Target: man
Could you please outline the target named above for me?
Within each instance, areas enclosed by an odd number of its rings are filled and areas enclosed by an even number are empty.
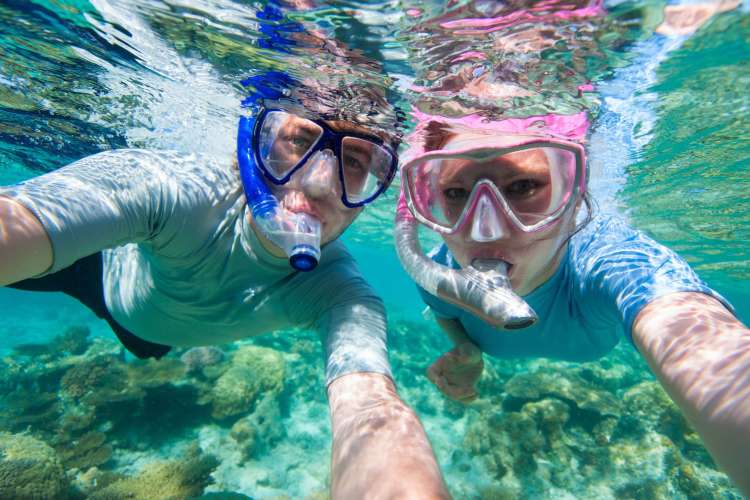
[[[0,188],[0,284],[35,290],[61,291],[77,298],[109,323],[124,345],[138,357],[162,357],[171,347],[217,344],[293,326],[318,328],[325,340],[327,355],[326,377],[333,427],[332,493],[334,498],[447,498],[436,460],[417,417],[398,397],[390,373],[386,347],[386,319],[382,302],[360,275],[353,259],[337,239],[369,202],[374,200],[389,186],[396,168],[393,138],[380,127],[368,127],[345,117],[310,111],[310,96],[322,91],[318,86],[306,89],[294,106],[265,98],[252,100],[252,116],[241,118],[238,136],[238,169],[205,156],[162,151],[124,150],[100,153],[17,185]],[[382,107],[388,104],[367,94],[369,106]]]

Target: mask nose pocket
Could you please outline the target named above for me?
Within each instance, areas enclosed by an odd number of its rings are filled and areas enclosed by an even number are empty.
[[[474,210],[470,234],[472,240],[478,242],[492,242],[500,239],[506,234],[497,208],[486,192],[481,193]]]
[[[302,185],[306,190],[310,190],[312,195],[328,194],[335,189],[336,183],[336,156],[328,149],[316,152],[308,161],[308,164],[302,168]]]

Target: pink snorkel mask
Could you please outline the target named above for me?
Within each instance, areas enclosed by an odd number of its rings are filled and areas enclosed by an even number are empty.
[[[491,242],[507,236],[509,224],[524,232],[538,231],[556,222],[585,193],[587,176],[585,154],[582,142],[589,125],[585,112],[574,115],[549,115],[490,122],[476,115],[456,119],[428,115],[415,110],[419,125],[406,141],[410,145],[401,167],[402,189],[398,207],[396,228],[397,250],[403,266],[416,282],[427,291],[476,315],[495,326],[506,329],[521,329],[534,323],[536,315],[526,303],[513,292],[507,274],[507,262],[479,258],[463,269],[455,270],[435,263],[421,252],[417,236],[417,221],[440,234],[453,234],[465,231],[468,238],[478,242]],[[449,138],[441,149],[425,151],[430,127],[436,127]]]
[[[456,234],[470,224],[469,236],[473,241],[483,242],[496,241],[507,234],[503,218],[521,231],[532,232],[545,228],[557,220],[586,188],[585,153],[581,144],[540,136],[498,136],[494,134],[476,134],[470,139],[465,137],[448,143],[443,149],[419,155],[403,166],[401,172],[406,202],[415,218],[431,229],[442,234]]]

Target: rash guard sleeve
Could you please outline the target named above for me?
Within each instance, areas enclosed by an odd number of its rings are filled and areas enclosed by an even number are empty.
[[[53,265],[43,274],[49,274],[65,268],[77,260],[98,251],[131,242],[143,242],[159,234],[171,208],[178,196],[174,178],[170,173],[168,154],[137,150],[121,150],[104,152],[87,157],[54,171],[14,185],[0,188],[0,194],[18,201],[35,214],[48,234],[53,248]]]
[[[632,341],[631,330],[638,313],[649,303],[658,298],[672,293],[685,292],[695,292],[704,293],[717,299],[733,312],[731,304],[699,278],[686,261],[670,249],[658,243],[640,231],[634,229],[618,217],[604,217],[596,223],[575,245],[571,245],[571,261],[577,281],[575,285],[580,298],[599,296],[606,298],[606,302],[614,305],[620,316],[626,337]]]
[[[295,323],[302,325],[309,324],[317,329],[324,346],[326,357],[326,381],[327,385],[343,375],[362,372],[377,373],[392,377],[387,348],[387,321],[385,308],[381,299],[361,275],[354,259],[340,242],[336,241],[326,246],[323,253],[324,257],[316,270],[308,273],[299,273],[292,282],[286,297],[288,313]]]

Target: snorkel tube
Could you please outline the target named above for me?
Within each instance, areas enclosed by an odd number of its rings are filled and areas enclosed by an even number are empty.
[[[317,266],[320,256],[321,222],[307,213],[293,213],[279,206],[278,200],[270,191],[262,177],[262,172],[257,166],[252,145],[254,119],[242,116],[239,122],[237,138],[237,154],[241,179],[247,202],[251,210],[254,223],[271,242],[282,249],[289,259],[290,266],[299,271],[311,271]]]
[[[418,238],[418,222],[410,212],[404,196],[403,183],[397,211],[395,234],[397,253],[402,265],[411,278],[422,288],[432,295],[457,306],[477,316],[493,326],[509,330],[521,329],[532,325],[537,319],[537,315],[529,305],[513,291],[507,275],[507,263],[501,260],[477,259],[468,267],[458,270],[434,262],[423,253]]]

